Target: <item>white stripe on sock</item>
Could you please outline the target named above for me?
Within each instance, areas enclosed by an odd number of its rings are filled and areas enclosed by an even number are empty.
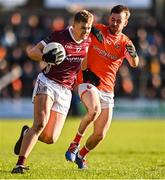
[[[77,134],[81,136],[84,136],[84,134],[81,134],[78,130]]]

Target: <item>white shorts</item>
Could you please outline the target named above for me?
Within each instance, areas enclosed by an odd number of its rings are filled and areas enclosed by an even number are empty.
[[[54,111],[61,113],[65,115],[67,115],[68,111],[70,107],[71,99],[72,95],[70,90],[63,86],[48,78],[42,73],[40,73],[37,78],[33,92],[32,101],[32,102],[34,101],[34,97],[38,94],[46,94],[50,96],[54,102],[54,103],[51,109]]]
[[[89,83],[82,83],[84,84],[80,84],[78,87],[78,93],[80,97],[81,98],[83,94],[89,90],[91,90],[91,89],[97,92],[99,96],[100,100],[101,106],[102,109],[109,108],[113,108],[114,106],[114,92],[106,92],[99,90],[93,85]]]

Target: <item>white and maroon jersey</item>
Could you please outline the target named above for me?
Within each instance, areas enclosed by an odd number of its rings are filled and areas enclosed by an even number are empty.
[[[43,40],[41,42],[44,46],[49,43],[52,42],[57,42],[62,44],[65,49],[66,53],[66,57],[62,63],[58,65],[52,65],[48,64],[43,70],[44,75],[50,79],[68,88],[68,89],[72,89],[74,84],[76,80],[77,73],[78,73],[81,67],[82,60],[84,59],[88,50],[89,45],[92,39],[88,38],[82,41],[77,42],[74,38],[71,30],[72,28],[72,26],[61,31],[54,31],[51,35],[47,37]]]

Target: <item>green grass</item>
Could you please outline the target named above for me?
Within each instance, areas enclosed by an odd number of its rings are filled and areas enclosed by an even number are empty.
[[[10,172],[17,160],[17,156],[13,155],[13,147],[18,137],[23,124],[27,124],[31,125],[33,121],[17,120],[6,120],[0,121],[0,178],[5,179],[111,179],[165,179],[165,121],[161,120],[148,120],[134,121],[136,120],[119,121],[113,120],[109,131],[104,141],[94,150],[87,157],[89,169],[87,170],[78,170],[75,164],[67,162],[64,157],[64,154],[77,129],[79,123],[79,119],[74,119],[68,118],[61,135],[56,144],[49,145],[39,142],[37,144],[27,160],[27,165],[30,167],[30,171],[22,175],[11,174]],[[87,135],[92,131],[91,127]],[[84,140],[88,137],[85,135]]]

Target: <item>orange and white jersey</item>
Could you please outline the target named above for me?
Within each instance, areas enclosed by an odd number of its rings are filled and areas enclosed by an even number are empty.
[[[114,90],[115,82],[116,78],[116,74],[124,59],[125,58],[127,57],[126,44],[131,44],[133,45],[131,40],[125,35],[121,33],[120,35],[114,35],[110,34],[109,29],[109,27],[101,24],[97,24],[95,27],[99,29],[102,33],[104,37],[104,41],[105,42],[101,43],[97,40],[95,36],[91,35],[92,41],[89,47],[87,57],[87,67],[92,71],[98,76],[100,77],[101,82],[99,86],[97,88],[106,92],[110,92]],[[78,76],[78,83],[82,83],[82,72],[80,72]]]

